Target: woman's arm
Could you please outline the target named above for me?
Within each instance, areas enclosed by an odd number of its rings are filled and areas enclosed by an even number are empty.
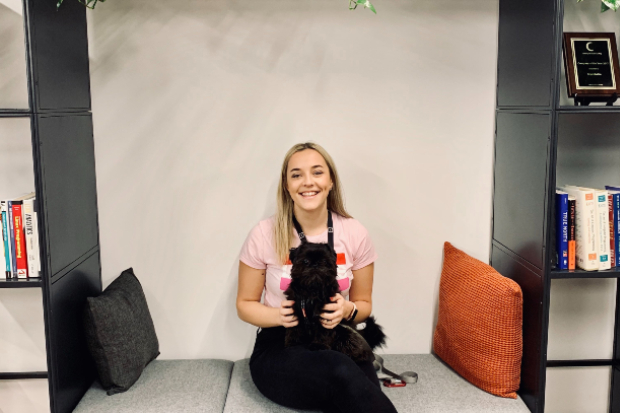
[[[354,271],[353,270],[354,280],[349,291],[349,301],[345,300],[340,294],[336,294],[335,298],[332,297],[333,303],[325,305],[324,310],[327,311],[321,314],[322,324],[326,329],[332,329],[343,320],[347,320],[351,316],[354,309],[353,301],[358,309],[358,312],[353,323],[356,324],[361,323],[369,317],[372,311],[372,289],[374,269],[374,262],[365,267]]]
[[[354,321],[355,324],[360,323],[367,319],[370,315],[372,311],[372,293],[374,270],[374,263],[372,263],[367,266],[357,270],[352,271],[354,278],[349,293],[349,302],[345,303],[344,316],[346,320],[353,313],[353,302],[356,304],[358,311]]]
[[[291,327],[298,324],[297,318],[293,314],[292,301],[283,301],[280,308],[270,308],[259,302],[265,285],[266,274],[266,270],[256,269],[251,267],[240,261],[239,264],[238,290],[236,302],[237,313],[240,319],[255,326],[263,328],[279,326]]]

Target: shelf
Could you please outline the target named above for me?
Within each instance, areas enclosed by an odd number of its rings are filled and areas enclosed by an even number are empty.
[[[609,270],[599,271],[587,271],[579,269],[573,270],[563,270],[555,269],[550,272],[551,279],[591,278],[620,278],[620,268],[615,267]]]
[[[32,115],[32,112],[28,109],[0,109],[0,118],[13,117],[28,117]]]
[[[620,113],[620,106],[610,106],[612,107],[604,106],[562,106],[557,109],[557,112],[564,113],[596,113],[600,114],[605,113]]]
[[[42,277],[32,277],[34,278],[22,279],[0,279],[0,288],[38,288],[42,287]]]
[[[10,373],[0,372],[0,380],[12,380],[35,379],[48,379],[48,372],[18,372]]]
[[[547,360],[547,367],[585,367],[604,366],[608,366],[617,365],[617,363],[610,359],[597,359],[583,360]]]

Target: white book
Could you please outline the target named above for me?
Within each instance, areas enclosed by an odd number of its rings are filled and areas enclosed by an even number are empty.
[[[38,258],[36,251],[35,229],[34,222],[35,217],[34,204],[34,198],[23,200],[23,217],[27,257],[28,277],[40,277],[37,264]]]
[[[37,264],[36,270],[41,277],[41,260],[39,239],[38,218],[38,213],[36,210],[34,213],[33,225],[34,229],[34,249],[35,247],[34,255],[36,258],[36,266]]]
[[[599,269],[599,261],[596,237],[596,228],[597,204],[594,191],[574,186],[565,186],[557,189],[559,189],[575,197],[576,201],[575,221],[576,243],[576,265],[580,268],[587,271],[594,271]]]
[[[611,262],[610,258],[611,254],[610,247],[609,217],[608,190],[595,189],[595,198],[597,201],[596,228],[597,249],[599,257],[599,270],[606,270],[611,268]]]

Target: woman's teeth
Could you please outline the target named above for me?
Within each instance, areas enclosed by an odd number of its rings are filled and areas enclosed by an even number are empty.
[[[319,193],[317,192],[303,192],[305,193],[301,193],[302,197],[307,198],[311,198],[317,195]]]

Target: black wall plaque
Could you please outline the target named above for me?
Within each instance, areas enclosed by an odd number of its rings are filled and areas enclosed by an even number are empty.
[[[589,95],[602,96],[610,96],[620,93],[618,78],[620,71],[618,64],[618,55],[615,37],[615,33],[564,33],[564,60],[566,72],[567,90],[570,97]]]

